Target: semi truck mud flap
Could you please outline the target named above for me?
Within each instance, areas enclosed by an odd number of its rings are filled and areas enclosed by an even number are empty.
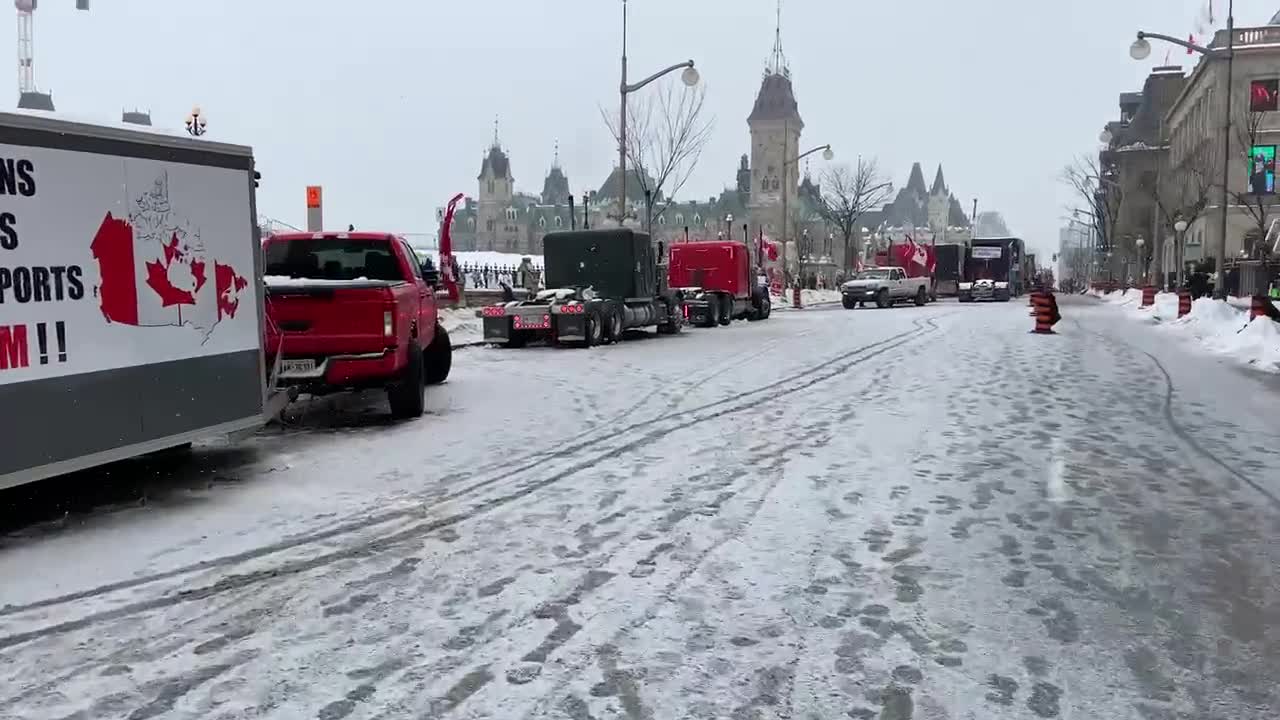
[[[508,339],[510,335],[511,318],[507,317],[501,317],[499,318],[485,318],[483,321],[483,336],[485,340],[494,340],[503,341]]]
[[[586,317],[583,315],[562,315],[556,315],[556,336],[562,340],[582,340],[586,338]]]

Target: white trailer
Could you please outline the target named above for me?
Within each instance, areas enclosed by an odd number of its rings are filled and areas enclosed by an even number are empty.
[[[283,404],[269,390],[262,346],[263,300],[260,245],[257,238],[254,161],[251,149],[125,126],[92,125],[32,114],[0,113],[0,489],[186,444],[196,439],[257,428]]]

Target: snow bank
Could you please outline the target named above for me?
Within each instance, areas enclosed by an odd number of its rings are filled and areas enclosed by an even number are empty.
[[[482,320],[475,316],[476,308],[471,308],[440,308],[438,312],[439,323],[449,332],[451,341],[454,345],[480,341],[483,336]]]
[[[801,289],[801,304],[806,307],[811,305],[837,303],[841,301],[841,294],[839,290],[831,289]],[[771,295],[772,306],[774,310],[787,309],[792,309],[792,295],[789,290],[783,296]]]
[[[1163,330],[1185,337],[1207,351],[1268,372],[1280,372],[1280,324],[1262,316],[1250,322],[1248,316],[1249,300],[1234,298],[1226,302],[1205,297],[1193,301],[1190,314],[1182,318],[1177,318],[1177,293],[1158,293],[1154,307],[1138,308],[1140,291],[1132,299],[1127,292],[1123,297],[1107,298],[1110,305],[1122,308],[1125,314],[1134,318],[1158,322]]]

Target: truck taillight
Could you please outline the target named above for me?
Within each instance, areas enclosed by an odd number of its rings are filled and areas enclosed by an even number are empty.
[[[501,306],[489,306],[482,309],[482,316],[487,317],[505,317],[505,308]]]
[[[389,338],[394,337],[394,313],[391,311],[385,311],[383,317],[384,325],[383,323],[384,336]]]
[[[566,304],[559,307],[559,312],[562,314],[583,314],[585,311],[585,306],[578,304]]]

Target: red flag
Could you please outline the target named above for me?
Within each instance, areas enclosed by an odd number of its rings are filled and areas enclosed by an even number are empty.
[[[463,198],[464,194],[458,193],[448,203],[442,222],[439,249],[441,276],[443,280],[451,302],[458,302],[460,298],[460,293],[454,273],[454,262],[450,231],[456,206],[459,201]]]

